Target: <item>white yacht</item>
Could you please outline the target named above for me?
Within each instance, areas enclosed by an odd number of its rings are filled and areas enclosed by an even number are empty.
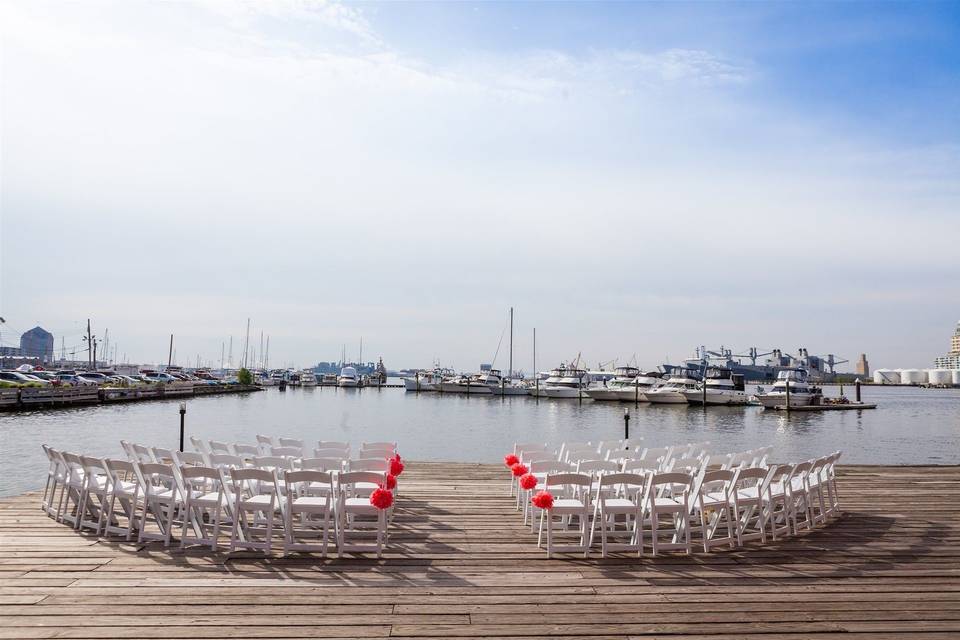
[[[440,383],[440,390],[445,393],[488,394],[493,393],[493,389],[501,385],[501,373],[499,370],[491,369],[487,371],[482,371],[472,376],[460,376],[450,380],[446,380]]]
[[[633,367],[617,367],[611,379],[593,383],[585,390],[585,394],[594,400],[609,401],[620,401],[619,392],[625,388],[629,388],[633,393],[633,387],[634,381],[640,373],[640,369]]]
[[[300,386],[307,387],[314,387],[318,384],[316,376],[313,371],[308,370],[300,371],[299,378],[300,382]]]
[[[337,386],[344,388],[355,388],[359,386],[360,380],[356,369],[350,365],[342,368],[337,379]]]
[[[687,402],[693,405],[746,405],[749,401],[749,397],[745,390],[744,376],[740,374],[733,374],[729,368],[712,367],[706,370],[705,380],[695,389],[684,391]]]
[[[656,404],[687,404],[687,399],[683,392],[697,389],[697,381],[691,377],[686,377],[681,372],[677,372],[667,380],[667,382],[661,386],[645,391],[643,394],[647,401]]]
[[[786,405],[787,384],[789,385],[790,401],[790,407],[805,406],[818,402],[822,396],[821,390],[809,383],[807,370],[803,368],[781,370],[770,391],[758,394],[756,397],[765,408],[772,408]]]
[[[664,385],[665,381],[660,376],[660,372],[649,372],[647,373],[641,373],[635,377],[631,383],[617,390],[617,396],[619,401],[638,402],[646,402],[645,392]]]
[[[422,371],[417,375],[404,377],[403,379],[406,390],[411,391],[429,392],[438,391],[441,383],[446,379],[454,376],[454,372],[449,369],[443,369],[438,366],[432,371]]]
[[[495,395],[507,396],[522,395],[529,395],[529,388],[528,384],[522,380],[504,378],[499,386],[492,387],[491,392]]]
[[[584,391],[589,382],[589,376],[585,370],[562,366],[552,371],[550,376],[540,385],[540,393],[542,397],[555,398],[580,398],[584,396]]]

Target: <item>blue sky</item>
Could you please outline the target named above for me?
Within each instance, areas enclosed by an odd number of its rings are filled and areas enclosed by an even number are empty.
[[[172,331],[188,358],[218,359],[222,342],[241,332],[247,318],[270,335],[274,363],[306,364],[335,357],[363,334],[368,355],[382,355],[391,366],[427,365],[434,359],[469,370],[493,355],[509,306],[517,307],[518,350],[528,352],[531,329],[538,327],[540,363],[583,355],[591,362],[637,357],[643,367],[686,356],[699,344],[830,352],[853,359],[865,351],[876,366],[930,366],[960,315],[960,269],[955,255],[960,215],[960,6],[956,3],[339,3],[287,0],[247,4],[210,0],[178,3],[9,3],[2,5],[0,313],[11,323],[1,338],[39,323],[75,342],[88,315],[136,361],[159,361]],[[64,274],[64,263],[81,265],[82,288]],[[37,261],[37,238],[54,260]]]

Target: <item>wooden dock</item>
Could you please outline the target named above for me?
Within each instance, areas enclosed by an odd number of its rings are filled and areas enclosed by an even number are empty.
[[[780,542],[706,554],[610,558],[561,556],[548,561],[507,496],[506,470],[500,466],[411,462],[406,467],[388,552],[382,561],[367,557],[320,559],[318,555],[266,559],[247,554],[230,557],[194,547],[185,552],[156,545],[104,542],[55,523],[39,510],[39,493],[0,500],[0,638],[235,638],[482,637],[699,638],[867,638],[904,639],[960,637],[960,467],[841,467],[839,484],[845,515],[827,527]]]

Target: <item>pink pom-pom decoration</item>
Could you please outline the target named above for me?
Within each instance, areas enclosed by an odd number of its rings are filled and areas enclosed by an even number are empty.
[[[369,498],[370,504],[378,509],[383,510],[390,508],[393,503],[393,493],[387,489],[379,486],[377,489],[374,489]]]
[[[517,463],[511,466],[511,470],[514,477],[520,477],[528,473],[529,470],[527,466],[521,463]]]
[[[386,489],[392,490],[396,487],[397,483],[396,476],[391,474],[386,475]]]
[[[528,473],[520,477],[519,483],[522,489],[527,490],[531,490],[536,487],[538,482],[536,477],[532,474]]]
[[[532,504],[538,508],[548,510],[552,508],[554,500],[553,495],[546,491],[540,491],[531,498]]]
[[[389,465],[389,473],[394,476],[400,476],[404,469],[404,464],[400,461],[398,457],[390,458]]]
[[[520,462],[519,457],[514,454],[508,454],[504,456],[504,462],[507,467],[511,467],[516,464]]]

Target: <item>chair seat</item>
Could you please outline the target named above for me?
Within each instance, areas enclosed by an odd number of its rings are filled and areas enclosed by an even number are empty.
[[[272,496],[267,494],[261,494],[242,499],[240,502],[240,506],[246,508],[257,508],[268,507],[270,504]],[[274,507],[278,508],[279,504],[275,501]]]
[[[655,508],[660,511],[682,511],[684,508],[683,504],[675,499],[667,497],[658,497],[653,500]]]
[[[759,490],[755,487],[749,487],[745,489],[737,489],[737,495],[738,499],[745,500],[757,500],[759,495]]]
[[[703,495],[703,504],[705,507],[722,506],[729,504],[727,498],[723,493],[717,492],[711,492]]]
[[[566,511],[572,511],[574,512],[583,511],[585,507],[581,500],[570,498],[560,498],[553,501],[552,511],[555,513]]]
[[[602,503],[604,511],[634,511],[639,507],[632,501],[625,498],[607,498]]]
[[[347,512],[358,514],[377,514],[379,510],[375,506],[371,505],[368,498],[347,498],[344,502],[344,507]]]
[[[292,505],[295,509],[299,507],[320,507],[327,508],[330,504],[330,500],[324,497],[304,496],[305,497],[300,497],[293,500]]]
[[[197,492],[190,497],[193,504],[201,506],[216,506],[218,502],[218,497],[220,505],[226,505],[228,502],[226,495],[220,494],[216,492],[202,493]]]

